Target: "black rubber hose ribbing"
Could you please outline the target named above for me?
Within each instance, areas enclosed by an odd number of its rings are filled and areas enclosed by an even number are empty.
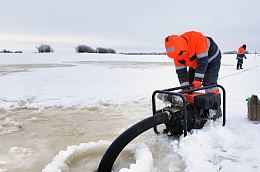
[[[98,170],[97,172],[111,172],[111,170],[116,159],[125,146],[135,138],[142,133],[155,126],[166,122],[169,121],[169,115],[165,112],[161,113],[159,113],[155,115],[145,119],[139,122],[132,126],[124,132],[119,136],[114,141],[109,147],[103,156],[99,165]]]

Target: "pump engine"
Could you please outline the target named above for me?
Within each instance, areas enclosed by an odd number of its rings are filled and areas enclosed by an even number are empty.
[[[202,88],[192,90],[176,92],[172,92],[171,93],[172,89],[162,90],[158,90],[154,92],[153,96],[158,93],[157,97],[164,102],[167,106],[159,110],[155,110],[155,100],[153,100],[153,108],[154,114],[166,112],[170,115],[170,120],[164,123],[166,127],[163,133],[167,133],[169,136],[176,135],[180,135],[184,132],[190,131],[192,129],[199,129],[203,127],[205,123],[209,120],[215,120],[222,117],[221,104],[221,94],[205,93],[201,92],[201,90],[206,87],[200,87]],[[177,87],[172,90],[177,90],[184,87]],[[159,133],[156,127],[154,127],[155,133]],[[223,127],[225,124],[225,116],[223,119]],[[222,88],[225,94],[224,88],[219,85],[218,86]],[[207,86],[210,88],[211,86]]]
[[[221,117],[222,115],[220,106],[221,104],[221,99],[220,94],[209,93],[205,94],[199,92],[195,92],[192,94],[184,94],[184,96],[187,101],[186,105],[187,119],[187,130],[189,131],[192,129],[198,129],[202,128],[207,121],[211,119],[214,120]],[[166,128],[163,133],[167,133],[169,136],[174,135],[179,135],[183,134],[184,127],[183,122],[184,124],[184,119],[183,104],[179,96],[171,95],[164,94],[162,98],[164,99],[162,100],[171,104],[162,109],[157,111],[157,113],[162,112],[168,111],[171,115],[171,119],[166,123],[165,124]]]

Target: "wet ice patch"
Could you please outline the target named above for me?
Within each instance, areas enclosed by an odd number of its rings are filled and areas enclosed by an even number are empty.
[[[5,165],[9,163],[6,161],[0,161],[0,172],[2,172],[9,171],[3,167]]]
[[[103,152],[107,149],[111,142],[100,140],[102,141],[100,141],[96,143],[95,142],[83,143],[77,146],[76,145],[70,146],[67,147],[67,150],[63,151],[63,150],[57,155],[54,158],[51,163],[50,163],[41,171],[44,172],[62,172],[69,171],[70,167],[70,165],[76,161],[82,160],[83,161],[87,161],[88,158],[83,158],[85,155],[93,153],[100,154],[100,156],[103,156]],[[123,172],[151,172],[155,171],[152,154],[148,147],[143,143],[135,143],[137,144],[133,144],[127,145],[123,151],[129,151],[133,153],[136,161],[135,163],[131,164],[129,168],[123,168],[118,171]],[[98,168],[98,164],[96,164],[96,169]]]
[[[33,151],[31,149],[23,148],[15,147],[11,147],[8,153],[9,155],[13,156],[15,160],[21,160],[25,158],[26,157],[28,157],[32,155]]]
[[[4,126],[3,128],[0,124],[0,133],[4,130]]]
[[[11,117],[7,117],[7,118],[3,120],[2,125],[6,125],[13,124],[15,125],[20,124],[14,120],[15,119]]]
[[[151,151],[149,150],[149,146],[148,148],[145,143],[140,142],[133,145],[131,146],[133,147],[132,150],[133,151],[135,155],[136,163],[135,164],[131,164],[129,170],[128,168],[124,168],[119,171],[120,172],[152,172],[156,170],[154,167],[153,163],[153,159]]]
[[[8,152],[8,156],[1,157],[1,159],[4,158],[2,159],[4,160],[0,160],[0,164],[1,166],[0,171],[5,171],[6,166],[10,166],[14,167],[19,168],[23,167],[27,165],[31,159],[33,155],[33,150],[29,148],[11,147]]]
[[[0,135],[3,134],[8,134],[14,132],[22,131],[23,130],[22,126],[19,125],[19,122],[15,121],[14,117],[6,117],[0,124]]]
[[[32,117],[29,119],[26,120],[29,121],[36,122],[39,121],[47,121],[47,119],[40,117]]]
[[[66,151],[60,151],[59,154],[55,156],[51,163],[50,163],[41,171],[44,172],[61,172],[68,171],[70,163],[74,161],[79,157],[89,152],[99,152],[99,151],[104,149],[107,148],[110,143],[111,142],[105,141],[100,141],[96,143],[95,142],[83,143],[82,143],[78,146],[74,145],[72,146],[68,146]]]

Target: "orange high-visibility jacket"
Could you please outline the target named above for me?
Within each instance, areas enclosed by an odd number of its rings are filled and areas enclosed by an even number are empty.
[[[243,47],[241,47],[243,46],[239,47],[236,59],[240,62],[239,63],[243,64],[241,63],[243,63],[243,58],[246,58],[245,53],[245,51]]]
[[[207,45],[208,45],[206,36],[205,36],[198,32],[192,31],[191,32],[187,32],[181,35],[187,41],[188,47],[188,56],[186,56],[182,58],[182,56],[180,56],[180,59],[176,60],[174,60],[175,64],[175,66],[181,66],[184,64],[180,63],[181,60],[185,60],[186,61],[185,66],[188,66],[193,68],[196,69],[198,62],[198,58],[202,58],[208,55]]]
[[[244,54],[245,52],[244,48],[241,46],[240,48],[239,46],[238,53],[239,54]]]
[[[189,85],[188,79],[187,66],[196,69],[194,80],[202,81],[204,77],[208,65],[213,59],[217,57],[220,52],[220,51],[214,41],[209,37],[204,36],[202,33],[194,31],[189,31],[179,36],[183,37],[186,41],[188,46],[187,51],[188,51],[186,55],[178,55],[172,53],[174,57],[171,56],[171,52],[169,51],[175,51],[173,50],[179,51],[175,42],[174,45],[169,42],[165,42],[166,50],[169,57],[174,59],[174,63],[176,67],[176,70],[181,86]],[[175,49],[174,47],[176,45]]]

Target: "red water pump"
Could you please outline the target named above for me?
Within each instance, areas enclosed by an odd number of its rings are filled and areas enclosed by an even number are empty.
[[[218,87],[222,89],[223,99],[223,127],[225,124],[225,99],[226,94],[225,93],[225,89],[220,85],[213,85],[192,89],[190,89],[190,86],[184,87],[178,87],[162,90],[158,90],[154,91],[152,98],[152,102],[153,114],[154,115],[158,113],[166,112],[170,114],[171,119],[165,123],[166,128],[163,133],[167,133],[169,136],[174,135],[180,135],[184,133],[184,136],[186,136],[188,131],[192,129],[199,129],[203,127],[206,122],[211,119],[215,120],[218,118],[222,117],[221,102],[221,94],[207,93],[200,92],[202,90],[214,87]],[[160,110],[156,110],[155,96],[158,93],[157,97],[169,105]],[[158,134],[156,125],[153,130]]]

